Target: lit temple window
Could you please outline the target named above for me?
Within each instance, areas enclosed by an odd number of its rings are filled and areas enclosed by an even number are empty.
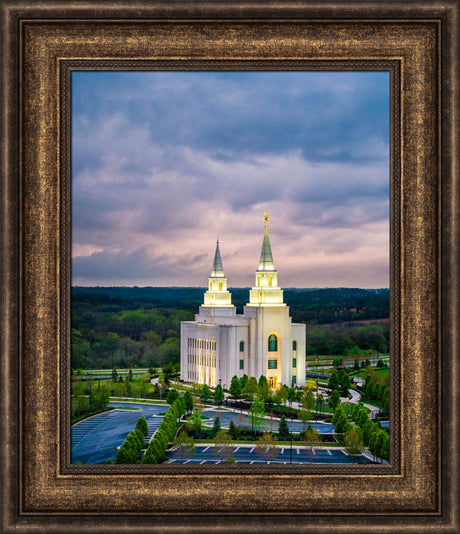
[[[277,339],[276,335],[273,334],[269,336],[268,341],[268,351],[271,352],[276,352],[277,350]]]
[[[268,360],[268,369],[277,369],[277,360]]]

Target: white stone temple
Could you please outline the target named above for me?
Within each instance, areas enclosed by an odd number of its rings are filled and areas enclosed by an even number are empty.
[[[288,387],[305,385],[306,337],[306,325],[292,323],[288,308],[283,301],[283,290],[278,287],[277,272],[274,266],[268,231],[268,217],[265,213],[265,230],[259,264],[255,274],[255,286],[250,290],[249,301],[245,307],[242,315],[236,313],[236,308],[231,302],[231,294],[227,289],[227,279],[224,274],[218,240],[208,288],[204,295],[204,304],[200,306],[199,313],[195,315],[195,321],[182,321],[181,326],[181,379],[186,382],[205,384],[214,387],[220,383],[224,388],[228,388],[234,375],[240,377],[244,374],[258,378],[265,375],[271,388],[276,389],[285,383]]]

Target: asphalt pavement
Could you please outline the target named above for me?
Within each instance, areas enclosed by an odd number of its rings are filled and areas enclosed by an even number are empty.
[[[165,405],[149,405],[140,403],[118,402],[110,402],[109,407],[119,408],[126,407],[133,407],[139,409],[131,410],[116,409],[96,415],[77,423],[72,426],[72,434],[71,459],[72,463],[80,462],[84,464],[96,464],[105,463],[107,459],[114,460],[119,446],[123,443],[130,431],[134,429],[138,419],[142,416],[146,417],[149,428],[149,434],[146,439],[147,443],[160,424],[163,418],[159,413],[164,414],[169,406]]]
[[[306,464],[310,463],[319,464],[333,464],[356,463],[360,460],[365,461],[369,460],[363,456],[357,457],[350,457],[342,449],[334,448],[315,448],[312,455],[308,454],[305,447],[292,446],[292,457],[290,446],[279,446],[277,454],[269,460],[265,459],[257,452],[257,448],[253,445],[234,445],[233,449],[229,455],[235,458],[237,463],[253,465],[254,464]],[[225,460],[220,452],[219,448],[212,445],[199,445],[195,447],[194,454],[190,455],[186,458],[183,458],[179,450],[175,449],[167,451],[168,459],[166,463],[170,464],[175,463],[182,464],[197,464],[201,465],[210,464],[224,464]]]

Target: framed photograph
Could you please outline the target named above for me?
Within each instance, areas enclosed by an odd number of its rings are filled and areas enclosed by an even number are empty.
[[[2,190],[2,383],[4,414],[2,421],[2,531],[7,532],[59,532],[65,529],[90,532],[225,531],[368,532],[383,528],[393,532],[458,532],[458,364],[458,111],[458,2],[308,3],[279,4],[258,2],[230,3],[184,2],[39,4],[13,1],[2,4],[3,141]],[[260,202],[236,173],[242,164],[233,157],[245,150],[246,173],[266,172],[251,184],[273,188],[282,180],[268,176],[273,165],[293,172],[287,163],[273,161],[291,148],[288,131],[277,142],[266,121],[276,109],[279,125],[296,123],[299,132],[309,119],[300,108],[307,87],[318,86],[324,84],[323,94],[336,89],[335,108],[328,106],[330,124],[349,106],[353,117],[353,98],[343,94],[347,87],[374,103],[377,87],[385,87],[387,121],[383,135],[377,105],[371,104],[364,133],[355,139],[349,122],[332,137],[324,126],[324,144],[311,142],[308,149],[334,155],[343,167],[336,150],[347,136],[368,159],[369,183],[347,166],[352,193],[365,192],[367,217],[379,217],[378,209],[389,209],[386,234],[390,245],[368,247],[370,271],[383,262],[377,251],[389,252],[390,369],[389,396],[390,437],[387,460],[377,463],[265,463],[185,462],[103,463],[111,457],[72,456],[72,419],[87,401],[72,406],[72,398],[97,398],[75,392],[71,348],[81,338],[72,308],[72,286],[161,285],[204,285],[194,280],[210,278],[197,317],[183,316],[180,354],[182,382],[229,388],[232,375],[267,374],[267,386],[276,391],[281,384],[304,385],[307,377],[298,371],[296,351],[309,353],[299,324],[262,332],[269,358],[263,365],[245,358],[245,350],[252,351],[250,326],[262,311],[267,325],[271,320],[265,307],[285,305],[277,280],[277,257],[286,273],[296,257],[282,236],[283,254],[272,254],[269,237],[273,221],[288,229],[295,215],[292,203],[276,211],[276,195],[262,195]],[[254,269],[252,287],[242,314],[233,308],[227,289],[228,266],[240,277],[237,234],[246,228],[248,244],[259,207],[260,229]],[[195,242],[203,251],[210,220],[219,220],[218,231],[223,232],[235,215],[241,219],[229,239],[229,262],[223,253],[225,237],[207,255],[191,258]],[[219,324],[235,331],[234,366],[224,370],[213,352],[221,336]],[[227,184],[220,196],[206,190],[210,183],[200,179],[211,166]],[[386,196],[384,204],[372,204],[372,176],[386,174]],[[139,101],[149,98],[160,132],[142,130],[145,120]],[[186,277],[165,261],[179,247],[188,255]],[[167,233],[170,248],[152,259],[152,249],[161,250],[160,241],[135,241],[154,227],[157,239]],[[369,152],[385,134],[384,174]],[[160,267],[159,283],[147,283],[141,266]],[[217,124],[224,124],[235,146],[218,142]],[[306,173],[304,155],[290,152],[300,176]],[[205,132],[194,107],[193,98],[207,110]],[[138,182],[146,171],[161,177],[147,188]],[[296,199],[315,190],[298,178]],[[239,106],[230,106],[229,80],[240,96]],[[119,359],[131,368],[130,353],[117,346]],[[309,169],[317,182],[324,180],[318,162]],[[192,176],[196,181],[196,198],[184,184]],[[125,270],[106,270],[108,263],[124,263]],[[241,198],[231,200],[232,188],[245,196],[247,210]],[[196,145],[187,154],[178,142],[191,147],[191,131]],[[168,217],[167,204],[184,219]],[[252,128],[256,108],[264,119]],[[363,280],[363,285],[378,288],[380,282]],[[103,110],[109,100],[118,115]],[[354,219],[351,232],[364,232]],[[119,365],[111,361],[111,382]],[[133,234],[132,209],[139,219]],[[212,157],[198,149],[213,146]],[[183,106],[188,113],[178,114],[171,108]],[[289,349],[289,366],[280,356]],[[318,96],[316,111],[326,110]]]
[[[243,466],[316,464],[330,469],[335,464],[390,463],[389,255],[390,141],[390,81],[394,71],[246,71],[243,65],[229,64],[230,71],[71,71],[72,117],[72,359],[72,463],[144,463],[197,466],[233,463]],[[174,401],[183,416],[169,426],[165,411]],[[142,418],[144,439],[129,445],[137,421]],[[399,189],[399,172],[394,172],[391,179],[393,191]]]

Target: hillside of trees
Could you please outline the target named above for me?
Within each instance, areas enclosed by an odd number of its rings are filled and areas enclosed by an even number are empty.
[[[73,287],[72,292],[72,368],[148,367],[180,362],[180,322],[193,319],[202,301],[205,288],[117,287]],[[284,289],[284,296],[294,322],[307,323],[307,354],[344,354],[356,347],[384,352],[388,352],[389,334],[389,289],[370,290],[353,288],[328,288],[324,289]],[[232,288],[232,299],[240,314],[249,297],[249,288]]]

